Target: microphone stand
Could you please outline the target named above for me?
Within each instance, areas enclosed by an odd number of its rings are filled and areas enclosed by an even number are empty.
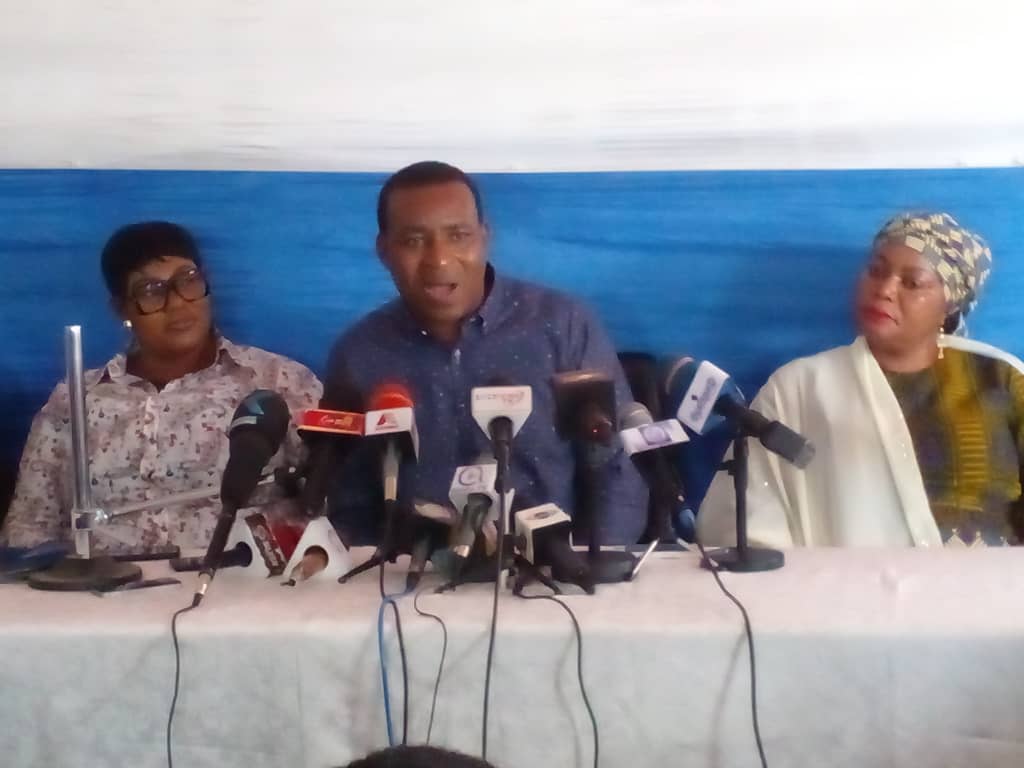
[[[350,570],[338,578],[338,583],[344,584],[356,576],[382,564],[386,562],[394,562],[399,554],[394,535],[397,524],[396,518],[398,513],[396,500],[384,500],[385,517],[385,529],[382,535],[381,543],[370,558]]]
[[[614,449],[600,443],[587,441],[582,443],[582,477],[587,501],[591,511],[588,534],[587,562],[595,583],[614,583],[629,580],[634,572],[636,560],[632,555],[625,551],[602,550],[600,528],[606,517],[607,511],[606,488],[602,478],[606,475],[608,465],[614,453]],[[560,574],[553,571],[554,579],[561,581]]]
[[[66,558],[47,570],[30,575],[28,581],[30,587],[46,590],[65,591],[105,591],[139,580],[142,576],[141,568],[131,563],[119,562],[109,556],[91,557],[91,533],[94,522],[103,518],[103,512],[96,507],[92,499],[88,445],[88,427],[85,394],[81,326],[65,326],[64,340],[66,376],[69,398],[74,481],[74,499],[71,514],[71,526],[75,547],[75,555]]]
[[[747,498],[749,449],[746,434],[738,430],[733,440],[733,459],[723,462],[721,468],[732,474],[735,495],[737,543],[735,547],[710,550],[702,561],[702,567],[733,572],[758,572],[778,569],[784,565],[785,559],[782,551],[766,548],[752,547],[748,544],[747,521]]]

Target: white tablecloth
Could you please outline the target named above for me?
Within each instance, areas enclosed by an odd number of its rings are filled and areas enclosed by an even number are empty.
[[[756,640],[762,733],[771,766],[1024,766],[1024,557],[1018,551],[819,551],[791,551],[783,571],[723,577],[750,609]],[[225,572],[218,575],[202,608],[181,617],[182,685],[174,733],[175,763],[182,768],[338,766],[385,743],[376,642],[377,590],[375,573],[347,585],[309,584],[291,589]],[[165,765],[164,734],[174,675],[169,616],[191,599],[192,574],[181,585],[108,596],[35,592],[22,585],[0,585],[0,765],[153,768]],[[689,552],[655,556],[635,583],[599,587],[598,596],[569,596],[583,628],[585,675],[600,727],[603,767],[755,766],[756,757],[750,723],[748,666],[740,616]],[[558,605],[507,598],[501,604],[492,695],[491,758],[500,768],[583,768],[591,764],[591,734],[575,678],[575,648],[571,624]],[[476,585],[420,601],[447,620],[451,643],[434,728],[434,743],[478,753],[490,586]],[[414,615],[410,597],[400,603],[410,662],[410,740],[423,741],[441,640],[437,624]],[[388,628],[390,668],[397,727],[401,712],[400,678],[393,629]],[[403,582],[397,568],[388,577],[394,590]],[[149,576],[167,568],[153,563]]]

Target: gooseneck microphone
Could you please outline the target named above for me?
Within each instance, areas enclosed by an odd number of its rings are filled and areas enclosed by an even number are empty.
[[[229,458],[222,476],[221,489],[222,508],[218,518],[200,570],[198,582],[192,605],[196,608],[202,600],[215,574],[238,510],[245,506],[260,480],[261,473],[284,440],[290,419],[288,408],[279,394],[268,390],[256,390],[246,397],[238,407],[228,428],[229,442]]]

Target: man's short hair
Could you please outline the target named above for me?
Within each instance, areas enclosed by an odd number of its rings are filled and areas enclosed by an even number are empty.
[[[430,746],[400,746],[379,751],[350,763],[344,768],[495,768],[491,764],[475,757]]]
[[[439,161],[421,161],[405,167],[394,173],[386,180],[379,193],[377,207],[377,217],[379,232],[383,233],[387,226],[387,207],[391,193],[396,190],[424,187],[455,182],[465,184],[472,193],[477,212],[478,221],[484,222],[484,214],[480,192],[474,180],[459,168]]]
[[[189,231],[179,225],[165,221],[146,221],[127,225],[119,229],[109,238],[101,253],[101,270],[110,295],[116,297],[124,295],[129,274],[138,270],[151,262],[174,256],[182,257],[193,261],[198,267],[202,267],[201,258],[195,240]]]

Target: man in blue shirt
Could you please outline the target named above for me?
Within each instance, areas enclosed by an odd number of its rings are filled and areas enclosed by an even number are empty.
[[[552,502],[573,515],[575,461],[572,446],[556,435],[552,375],[561,372],[596,368],[614,378],[618,404],[633,400],[611,342],[590,311],[567,295],[500,275],[487,262],[488,235],[480,195],[475,183],[459,169],[439,162],[421,162],[402,169],[389,178],[379,194],[377,253],[393,279],[400,296],[360,320],[336,341],[327,364],[325,393],[348,383],[367,393],[382,382],[401,382],[412,392],[420,443],[418,463],[402,467],[399,498],[404,504],[427,502],[446,505],[454,468],[474,462],[490,443],[471,416],[469,398],[472,387],[492,385],[497,379],[533,387],[533,411],[512,444],[512,483],[516,491],[514,509]],[[355,541],[372,538],[377,529],[381,495],[379,472],[364,454],[345,467],[332,505],[334,522]],[[604,543],[636,542],[646,523],[646,489],[628,459],[620,453],[609,465],[602,529]]]

